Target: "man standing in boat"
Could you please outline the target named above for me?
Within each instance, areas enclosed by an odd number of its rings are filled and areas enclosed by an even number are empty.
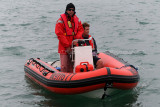
[[[55,32],[59,40],[58,52],[60,55],[61,67],[61,71],[66,72],[71,72],[73,70],[73,66],[71,62],[70,56],[71,50],[72,41],[75,39],[76,39],[80,38],[84,30],[83,31],[83,27],[80,21],[79,22],[79,18],[74,14],[76,14],[75,9],[75,8],[74,4],[70,3],[68,4],[67,4],[66,8],[65,13],[60,15],[61,17],[57,20],[55,28]]]

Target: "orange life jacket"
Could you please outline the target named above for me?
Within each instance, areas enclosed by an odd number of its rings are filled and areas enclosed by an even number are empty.
[[[70,27],[69,28],[67,16],[66,14],[61,14],[61,17],[63,21],[65,26],[66,34],[64,35],[69,36],[76,35],[77,33],[78,28],[78,24],[79,18],[75,15],[73,16],[74,24],[74,28]]]

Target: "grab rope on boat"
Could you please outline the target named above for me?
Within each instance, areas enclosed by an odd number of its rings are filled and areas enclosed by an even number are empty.
[[[41,62],[33,58],[30,58],[28,63],[27,63],[27,65],[30,65],[32,63],[32,65],[35,65],[37,69],[39,69],[40,72],[42,72],[43,75],[45,76],[50,72],[52,73],[57,72],[53,70],[47,66],[46,66],[42,63]],[[43,69],[41,70],[41,66]],[[40,58],[37,58],[37,59],[40,59]],[[48,70],[46,71],[46,70]],[[35,64],[36,64],[36,65]],[[48,72],[47,72],[48,71]]]
[[[138,68],[133,65],[125,65],[119,68],[120,69],[124,67],[129,67],[129,66],[133,68],[137,71],[138,71]]]

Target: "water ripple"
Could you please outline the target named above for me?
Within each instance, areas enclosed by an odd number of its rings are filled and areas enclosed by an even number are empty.
[[[32,24],[33,23],[23,23],[21,24],[13,24],[13,26],[18,26],[16,27],[21,26],[28,26]]]
[[[155,44],[160,44],[160,41],[155,41]]]
[[[147,55],[144,51],[137,51],[139,52],[134,52],[130,55],[136,55],[140,56]]]
[[[16,56],[25,56],[25,55],[23,51],[25,48],[22,46],[11,46],[9,47],[4,47],[2,53],[1,51],[0,55],[7,56],[13,55]]]
[[[7,26],[4,24],[0,24],[0,26]]]
[[[149,24],[149,22],[145,22],[141,21],[138,23],[141,25],[145,25]]]
[[[113,53],[119,55],[127,55],[138,56],[142,56],[147,55],[144,51],[140,51],[132,50],[109,50]],[[113,49],[113,48],[112,47],[112,49]]]
[[[24,23],[19,25],[23,26],[28,26],[32,24],[30,23]]]

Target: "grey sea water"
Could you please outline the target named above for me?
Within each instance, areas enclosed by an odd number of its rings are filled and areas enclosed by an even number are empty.
[[[72,107],[81,107],[152,107],[150,106],[159,107],[160,105],[160,87],[159,83],[160,79],[160,75],[159,71],[160,67],[160,36],[159,38],[160,30],[160,0],[86,0],[75,0],[77,1],[69,0],[0,0],[0,106],[3,107]],[[90,33],[96,40],[99,52],[109,51],[120,57],[139,68],[139,73],[141,78],[137,87],[131,90],[121,90],[109,89],[107,93],[111,96],[102,100],[100,98],[103,93],[103,90],[99,90],[92,93],[81,94],[77,95],[60,95],[47,91],[30,80],[25,76],[24,69],[24,65],[27,60],[32,57],[35,58],[39,57],[45,61],[54,61],[60,57],[57,53],[58,41],[54,32],[56,21],[64,11],[66,6],[66,4],[71,2],[75,3],[77,15],[81,21],[90,23]]]

